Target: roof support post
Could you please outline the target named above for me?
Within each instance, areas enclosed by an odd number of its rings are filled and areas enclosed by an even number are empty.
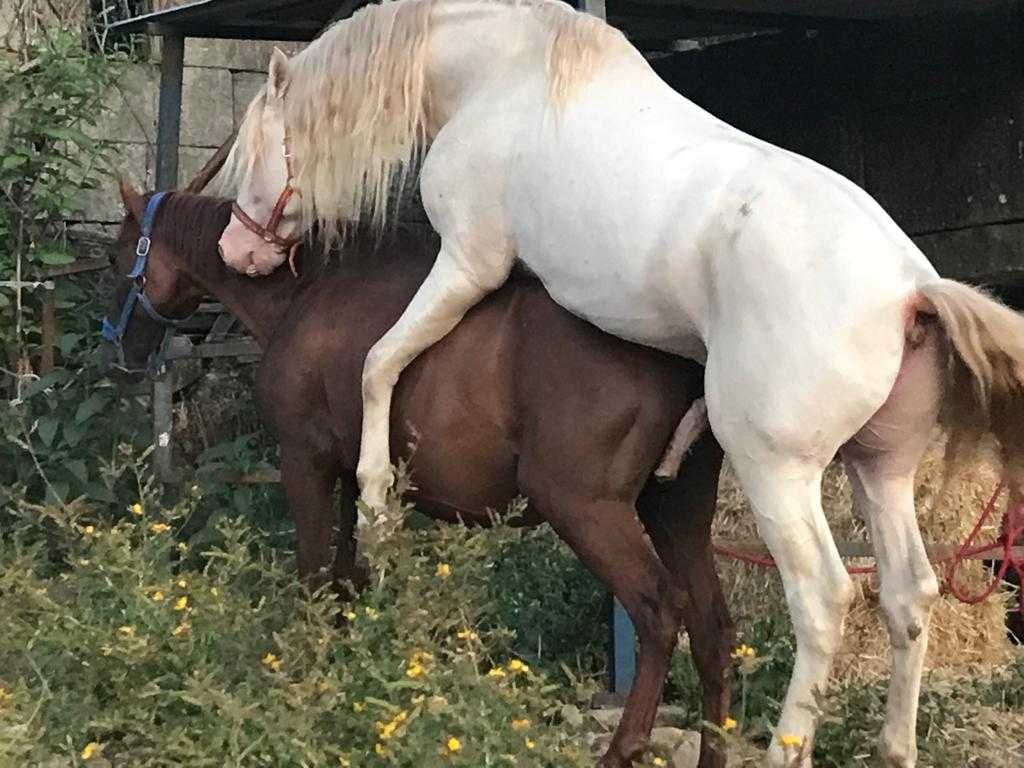
[[[184,46],[184,36],[171,33],[163,36],[162,43],[161,69],[156,153],[155,186],[157,190],[171,189],[177,186],[183,74]]]

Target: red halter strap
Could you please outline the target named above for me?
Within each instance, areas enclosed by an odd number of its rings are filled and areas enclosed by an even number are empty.
[[[266,225],[262,225],[245,212],[236,201],[232,203],[232,211],[246,229],[262,238],[265,242],[274,244],[289,251],[289,265],[293,274],[297,275],[294,259],[301,237],[289,238],[284,238],[276,233],[286,206],[291,198],[297,191],[292,185],[293,177],[291,157],[287,147],[287,134],[282,143],[282,148],[288,174],[286,185],[278,197]]]

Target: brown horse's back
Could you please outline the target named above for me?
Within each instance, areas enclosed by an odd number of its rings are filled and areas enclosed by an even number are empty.
[[[470,311],[454,331],[415,361],[403,374],[394,395],[391,442],[395,458],[409,458],[419,504],[441,518],[483,519],[485,509],[503,509],[518,493],[534,497],[570,476],[583,493],[633,502],[665,447],[672,430],[700,388],[700,368],[694,364],[612,338],[557,306],[537,281],[517,274],[501,289]],[[317,280],[296,300],[265,355],[260,377],[261,398],[284,444],[289,438],[322,448],[323,461],[336,460],[343,471],[355,471],[361,425],[361,372],[367,350],[395,322],[429,269],[431,259],[421,240],[399,243],[364,266],[347,266]]]

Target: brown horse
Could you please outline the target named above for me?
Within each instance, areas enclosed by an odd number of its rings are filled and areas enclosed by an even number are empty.
[[[696,365],[608,336],[556,306],[537,282],[520,276],[473,310],[446,339],[420,356],[401,378],[395,397],[392,446],[416,445],[409,464],[417,487],[412,498],[424,512],[443,520],[487,524],[487,509],[502,509],[519,494],[529,498],[525,523],[546,521],[621,602],[640,636],[637,672],[623,717],[600,764],[608,768],[627,766],[645,749],[680,626],[685,621],[702,686],[703,718],[720,723],[728,712],[730,652],[735,636],[714,567],[709,537],[722,454],[710,433],[697,440],[676,482],[647,482],[686,409],[701,393],[702,370]],[[345,249],[342,266],[304,265],[300,279],[283,270],[256,281],[225,268],[216,245],[230,212],[230,202],[171,192],[159,205],[141,284],[148,309],[129,311],[124,327],[122,356],[127,367],[145,362],[164,332],[156,317],[182,317],[194,310],[205,293],[213,294],[246,325],[265,352],[257,376],[258,402],[281,442],[281,478],[298,533],[298,571],[307,579],[332,570],[337,579],[355,578],[355,508],[350,499],[337,519],[330,497],[338,478],[354,493],[361,420],[361,373],[367,350],[396,320],[431,267],[434,243],[399,232],[384,246],[370,246],[371,238],[358,238]],[[146,198],[123,186],[127,214],[121,231],[118,266],[123,275],[135,257]],[[701,746],[700,768],[725,766],[706,732]]]

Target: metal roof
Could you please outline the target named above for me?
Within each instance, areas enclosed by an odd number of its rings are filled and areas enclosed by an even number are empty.
[[[974,12],[1007,4],[1007,0],[820,0],[606,0],[608,20],[638,43],[644,43],[746,31],[765,27],[796,26],[812,27],[860,21]],[[169,9],[143,15],[111,25],[112,32],[141,32],[153,35],[176,34],[185,37],[310,41],[330,22],[348,17],[370,0],[195,0]]]

